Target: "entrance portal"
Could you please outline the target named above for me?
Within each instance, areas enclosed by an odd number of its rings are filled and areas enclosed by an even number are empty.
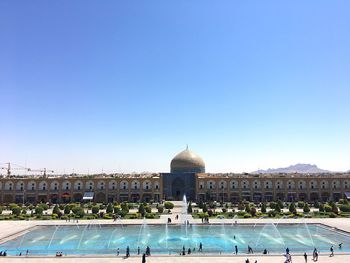
[[[180,178],[177,178],[173,180],[172,185],[172,195],[174,199],[179,201],[182,200],[184,194],[185,185],[184,181]]]

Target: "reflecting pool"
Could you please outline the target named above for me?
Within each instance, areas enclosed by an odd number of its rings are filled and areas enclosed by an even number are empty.
[[[332,244],[337,252],[339,243],[343,243],[342,252],[350,252],[350,236],[346,233],[318,224],[281,224],[277,225],[272,224],[236,224],[186,225],[149,225],[145,224],[139,225],[100,225],[96,224],[69,226],[39,226],[0,245],[0,250],[6,250],[9,255],[23,254],[28,249],[30,255],[54,255],[56,251],[61,251],[65,254],[78,254],[82,255],[101,254],[115,254],[119,247],[121,255],[125,254],[125,249],[129,245],[131,255],[136,254],[139,246],[142,254],[147,245],[151,247],[151,254],[179,254],[184,246],[187,252],[189,247],[194,254],[198,253],[199,243],[203,244],[203,253],[214,254],[232,254],[236,244],[240,253],[247,253],[248,245],[253,248],[254,253],[261,253],[265,248],[271,253],[283,253],[287,246],[292,253],[298,253],[311,252],[315,247],[320,251],[328,251]]]

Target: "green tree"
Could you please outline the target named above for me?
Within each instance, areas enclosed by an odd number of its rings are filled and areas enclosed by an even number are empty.
[[[158,209],[158,213],[162,214],[164,211],[164,207],[160,205],[159,205],[157,209]]]
[[[322,204],[319,204],[319,212],[324,212],[325,211],[324,204],[320,203]]]
[[[192,212],[192,205],[190,201],[187,208],[187,213],[191,214]]]
[[[266,213],[267,210],[266,203],[262,203],[261,211],[262,213]]]
[[[204,202],[203,206],[202,211],[203,209],[203,213],[206,213],[208,210],[207,206]]]
[[[113,206],[110,202],[107,206],[106,211],[106,213],[113,213]]]
[[[303,212],[305,213],[309,213],[310,211],[310,210],[309,206],[307,202],[306,201],[303,208]]]
[[[296,212],[296,207],[294,202],[292,202],[291,204],[290,202],[289,209],[290,212],[295,214]]]
[[[21,213],[21,208],[19,206],[16,206],[12,207],[11,211],[12,209],[12,214],[17,215],[15,216],[19,216]]]
[[[35,209],[35,214],[39,216],[41,216],[42,215],[44,210],[42,206],[37,206]]]
[[[94,206],[93,206],[91,210],[92,210],[92,214],[98,214],[100,209],[100,207],[96,205]]]
[[[55,205],[53,209],[53,214],[57,214],[57,216],[60,212],[60,210],[58,206],[59,205]]]
[[[144,217],[146,212],[145,209],[144,205],[142,202],[139,206],[138,211],[142,216],[143,217]]]
[[[246,204],[245,209],[246,213],[251,213],[251,208],[249,204]]]
[[[64,214],[66,215],[70,214],[70,212],[71,210],[69,205],[65,205],[67,206],[64,206]]]
[[[168,201],[164,202],[164,207],[167,209],[173,209],[174,208],[174,204],[171,202]]]

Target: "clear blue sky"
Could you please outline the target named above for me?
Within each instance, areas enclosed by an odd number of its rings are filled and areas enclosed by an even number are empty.
[[[231,1],[207,1],[199,0],[165,1],[161,0],[141,1],[132,0],[124,1],[27,1],[1,0],[0,5],[0,87],[1,91],[0,164],[8,161],[36,168],[46,167],[59,172],[113,172],[168,171],[171,158],[187,145],[205,159],[208,172],[236,172],[251,171],[261,168],[286,166],[300,162],[316,164],[321,168],[333,170],[349,170],[350,164],[350,1]]]

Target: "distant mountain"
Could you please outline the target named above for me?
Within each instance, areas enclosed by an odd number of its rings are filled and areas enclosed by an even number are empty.
[[[305,164],[295,164],[297,165],[292,165],[288,167],[283,168],[279,168],[273,169],[270,168],[266,170],[258,170],[251,173],[257,174],[255,173],[264,173],[262,174],[269,173],[314,173],[328,173],[331,171],[321,169],[316,166],[317,165]]]

